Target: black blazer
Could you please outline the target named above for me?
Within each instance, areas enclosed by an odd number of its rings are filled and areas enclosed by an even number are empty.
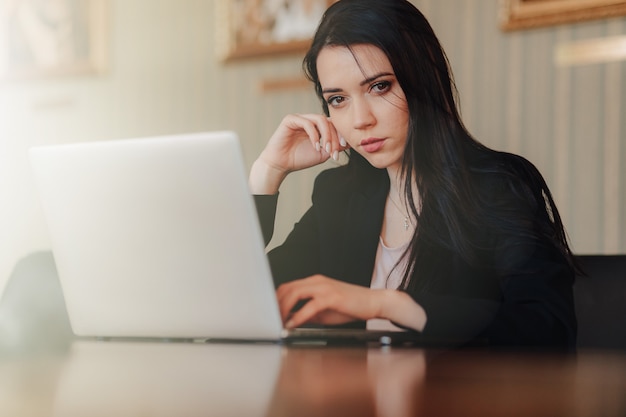
[[[425,336],[453,340],[460,344],[478,342],[496,346],[529,346],[574,349],[576,336],[576,323],[572,294],[573,272],[564,258],[550,249],[537,247],[532,249],[532,254],[524,255],[523,273],[510,274],[500,266],[494,268],[488,260],[484,265],[470,266],[457,255],[441,248],[431,249],[434,266],[427,273],[438,274],[437,285],[426,292],[408,292],[426,311],[427,323],[423,332]],[[322,172],[316,179],[312,199],[312,205],[295,226],[283,244],[270,251],[268,255],[276,286],[282,283],[319,273],[336,279],[366,287],[370,285],[389,186],[389,180],[385,170],[355,181],[345,169],[337,168]],[[266,244],[271,240],[278,195],[254,197]],[[521,259],[507,254],[508,259]]]

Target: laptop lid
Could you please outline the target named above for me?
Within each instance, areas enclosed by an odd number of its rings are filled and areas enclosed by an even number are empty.
[[[236,133],[227,131],[35,147],[30,150],[31,165],[42,202],[72,329],[78,336],[252,339],[279,339],[282,326],[254,203],[248,189],[245,167]]]

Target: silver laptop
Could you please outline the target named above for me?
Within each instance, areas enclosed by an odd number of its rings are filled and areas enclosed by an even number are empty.
[[[324,342],[328,339],[350,341],[382,340],[384,343],[415,338],[414,332],[375,332],[363,330],[325,329],[324,333],[309,329],[288,333],[283,330],[255,206],[247,184],[247,176],[237,135],[232,132],[224,131],[168,136],[35,147],[30,150],[31,163],[49,229],[52,246],[72,328],[76,335],[97,337],[171,338],[225,340],[283,340]]]

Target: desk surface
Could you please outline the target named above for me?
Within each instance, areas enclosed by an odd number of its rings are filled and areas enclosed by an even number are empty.
[[[574,356],[477,352],[445,352],[417,349],[369,347],[288,347],[270,345],[128,342],[98,342],[82,341],[73,343],[67,352],[0,356],[0,415],[16,417],[45,416],[73,417],[124,416],[327,416],[525,416],[575,417],[586,416],[626,416],[626,354],[584,352]]]

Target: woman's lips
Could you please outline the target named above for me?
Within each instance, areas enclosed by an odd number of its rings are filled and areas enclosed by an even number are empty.
[[[361,148],[365,150],[365,151],[369,153],[373,153],[379,151],[382,147],[384,145],[385,139],[379,138],[369,138],[361,141],[360,144]]]

